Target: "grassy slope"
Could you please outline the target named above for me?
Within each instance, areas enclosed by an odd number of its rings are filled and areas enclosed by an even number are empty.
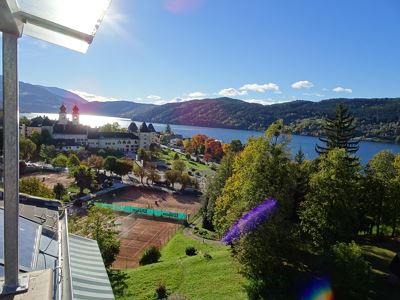
[[[243,288],[244,280],[242,276],[238,274],[238,266],[233,259],[225,246],[211,246],[191,239],[178,232],[162,250],[161,262],[151,265],[140,267],[136,269],[127,270],[125,273],[128,277],[126,283],[128,287],[125,291],[125,295],[119,299],[154,299],[155,289],[160,282],[165,282],[168,292],[184,295],[190,299],[208,299],[212,300],[217,299],[247,299]],[[197,256],[189,257],[185,255],[185,248],[190,245],[195,247],[200,251]],[[212,260],[207,260],[203,257],[202,253],[208,253],[212,256]]]
[[[208,171],[211,169],[206,165],[191,161],[187,159],[186,159],[185,155],[178,153],[179,158],[185,162],[187,170],[191,170],[193,168],[200,171]],[[174,155],[175,157],[176,152],[173,151],[168,149],[169,150],[165,149],[162,150],[168,153],[166,154],[161,154],[161,156],[160,158],[166,162],[172,164],[174,160]]]
[[[371,263],[373,270],[372,274],[371,295],[371,299],[377,299],[393,300],[400,299],[400,287],[390,284],[388,279],[389,275],[389,266],[391,261],[395,255],[400,249],[400,240],[390,240],[385,242],[379,243],[375,242],[373,243],[363,242],[362,248],[365,258]]]

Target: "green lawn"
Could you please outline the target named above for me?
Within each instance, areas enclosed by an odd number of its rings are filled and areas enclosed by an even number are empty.
[[[186,296],[189,299],[208,299],[212,300],[217,299],[247,299],[245,292],[243,287],[245,280],[238,272],[238,266],[231,256],[226,246],[211,246],[191,239],[178,232],[162,250],[162,257],[159,263],[124,271],[120,278],[125,278],[126,287],[123,296],[116,297],[119,299],[154,299],[155,290],[159,283],[163,282],[166,286],[169,293],[175,293]],[[185,252],[186,246],[194,246],[199,252],[197,256],[190,257],[186,256]],[[208,253],[213,257],[209,261],[203,257],[203,253]]]
[[[161,154],[160,159],[165,161],[166,163],[170,163],[172,166],[172,164],[174,160],[175,154],[178,154],[179,158],[185,162],[187,170],[191,170],[193,168],[200,171],[210,171],[210,170],[209,166],[188,160],[184,155],[168,149],[163,149]]]
[[[361,246],[365,257],[371,264],[373,269],[372,275],[371,294],[371,299],[375,299],[396,300],[400,299],[400,287],[391,285],[388,280],[389,274],[389,265],[396,253],[396,252],[400,250],[400,240],[388,240],[384,242],[375,242],[371,243],[367,241]]]

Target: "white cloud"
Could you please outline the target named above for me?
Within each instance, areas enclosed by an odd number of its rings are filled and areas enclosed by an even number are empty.
[[[242,100],[249,103],[253,103],[265,105],[270,105],[274,104],[288,102],[293,100],[281,99],[245,99],[247,100]]]
[[[147,99],[152,100],[154,101],[155,99],[155,101],[160,100],[163,98],[157,95],[150,95],[146,97]]]
[[[193,93],[189,93],[188,96],[191,98],[202,98],[207,96],[207,94],[200,92],[191,92]]]
[[[79,96],[88,101],[98,101],[102,102],[109,101],[117,101],[118,99],[110,97],[101,96],[97,95],[82,91],[74,90],[68,90],[71,92],[78,95]]]
[[[253,83],[255,84],[247,84],[243,85],[240,89],[242,91],[251,91],[256,92],[263,93],[268,90],[273,91],[276,93],[280,93],[279,87],[278,85],[274,83],[257,84]]]
[[[334,88],[332,91],[338,93],[352,93],[352,89],[348,88],[344,88],[339,86],[339,87]]]
[[[303,81],[298,81],[293,83],[291,86],[292,88],[297,89],[307,88],[311,88],[315,85],[310,81],[306,80],[301,80]]]
[[[217,94],[224,97],[229,97],[240,96],[247,95],[247,91],[238,91],[237,89],[233,88],[226,88],[228,89],[223,89]]]

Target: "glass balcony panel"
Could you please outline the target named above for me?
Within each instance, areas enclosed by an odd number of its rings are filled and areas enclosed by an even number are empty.
[[[18,0],[18,10],[24,15],[31,16],[60,25],[67,28],[72,29],[85,34],[94,36],[110,4],[111,0],[43,0],[39,1],[35,0]]]
[[[67,35],[47,29],[39,26],[33,25],[35,24],[26,23],[24,27],[24,34],[36,38],[41,39],[48,42],[73,50],[84,53],[86,53],[89,46],[87,42]]]

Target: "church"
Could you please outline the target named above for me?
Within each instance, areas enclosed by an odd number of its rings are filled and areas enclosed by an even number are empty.
[[[37,117],[32,119],[28,125],[21,125],[21,134],[25,137],[29,137],[35,132],[42,133],[42,131],[47,130],[54,144],[58,150],[65,151],[72,150],[76,151],[86,147],[90,149],[106,149],[124,152],[136,153],[139,148],[149,149],[151,144],[158,143],[158,135],[153,125],[143,122],[139,128],[133,121],[129,126],[127,132],[100,132],[97,128],[93,128],[80,124],[80,115],[78,106],[74,105],[72,109],[72,120],[68,119],[66,106],[62,104],[59,111],[59,116],[57,121],[51,120],[47,117]]]

